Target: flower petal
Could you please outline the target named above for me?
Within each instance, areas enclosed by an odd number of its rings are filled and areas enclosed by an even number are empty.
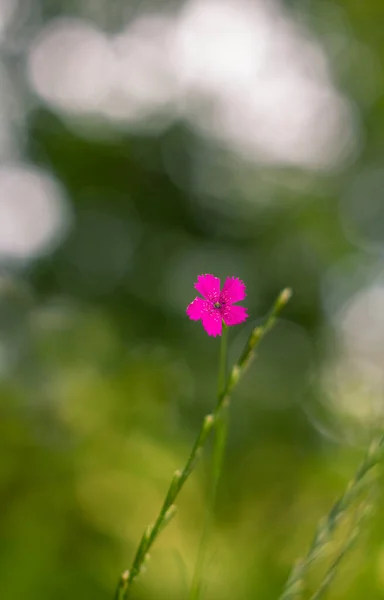
[[[207,313],[211,308],[211,303],[197,296],[188,306],[186,310],[187,314],[191,320],[198,320],[202,319],[203,315]]]
[[[220,279],[210,274],[206,274],[198,276],[198,280],[194,287],[202,296],[213,303],[218,301],[220,296]]]
[[[244,300],[246,293],[245,294],[246,287],[244,283],[238,278],[234,277],[228,277],[226,280],[220,295],[220,302],[227,304],[227,303],[232,304]]]
[[[220,336],[222,332],[222,317],[220,311],[217,309],[212,308],[210,311],[204,313],[204,315],[202,318],[202,323],[204,328],[208,335],[216,337],[218,335]]]
[[[244,322],[248,318],[247,309],[241,306],[237,306],[229,304],[221,311],[223,320],[227,326],[232,326]]]

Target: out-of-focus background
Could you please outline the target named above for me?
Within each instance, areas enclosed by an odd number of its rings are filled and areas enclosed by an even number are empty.
[[[295,296],[233,397],[230,438],[207,567],[205,600],[277,599],[292,563],[308,546],[318,520],[346,484],[383,415],[384,367],[384,6],[382,1],[248,0],[0,0],[0,597],[15,600],[112,599],[119,573],[129,565],[143,528],[154,518],[174,469],[182,466],[202,418],[214,403],[219,343],[184,315],[186,306],[196,295],[192,286],[199,273],[239,276],[247,285],[250,320],[231,330],[230,355],[233,361],[252,327],[262,319],[278,292],[289,284]],[[207,469],[203,462],[181,493],[178,516],[157,542],[146,572],[134,588],[136,600],[185,600],[196,553],[207,490]],[[335,600],[384,597],[384,516],[377,510],[328,595]],[[313,589],[322,574],[313,573]]]

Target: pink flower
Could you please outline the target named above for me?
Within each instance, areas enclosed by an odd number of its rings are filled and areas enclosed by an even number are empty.
[[[225,282],[222,290],[220,292],[220,279],[210,274],[199,275],[194,287],[204,298],[196,297],[188,307],[186,311],[191,320],[201,320],[204,328],[209,335],[214,336],[221,335],[222,331],[222,321],[228,326],[239,324],[245,321],[248,316],[247,311],[244,307],[234,305],[234,303],[241,301],[245,298],[246,294],[245,292],[246,286],[241,280],[235,277],[228,277]]]

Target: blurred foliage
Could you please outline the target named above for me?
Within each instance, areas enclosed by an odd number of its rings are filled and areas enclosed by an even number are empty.
[[[183,464],[202,417],[214,403],[219,344],[186,318],[185,307],[194,297],[193,284],[198,274],[237,275],[247,283],[250,321],[231,332],[230,355],[236,357],[252,326],[262,318],[277,293],[288,284],[295,294],[280,323],[263,344],[258,358],[233,398],[230,437],[204,596],[208,599],[277,598],[293,561],[306,550],[317,522],[348,481],[371,434],[364,422],[336,408],[327,395],[322,374],[338,357],[337,307],[366,285],[366,272],[380,269],[382,255],[361,243],[356,227],[362,224],[349,214],[348,190],[354,189],[358,175],[381,165],[384,136],[382,2],[347,0],[343,3],[286,1],[286,9],[307,25],[329,54],[335,84],[348,95],[362,123],[358,153],[345,167],[321,173],[307,169],[258,165],[203,139],[183,118],[153,130],[120,128],[61,115],[38,101],[30,91],[23,159],[50,172],[61,184],[71,202],[71,230],[57,248],[26,265],[3,264],[0,293],[0,597],[15,600],[112,599],[119,573],[127,568],[144,527],[154,518],[174,470]],[[205,465],[201,465],[182,493],[177,517],[156,544],[146,573],[135,586],[135,598],[142,600],[185,599],[197,548],[207,485]],[[384,591],[384,516],[377,510],[356,547],[344,563],[328,597],[337,599],[382,598]],[[118,28],[120,12],[109,14],[102,2],[32,2],[28,17],[35,26],[60,15],[89,17],[106,28]],[[381,214],[382,189],[371,205],[368,184],[359,198],[375,223]],[[333,52],[346,27],[354,41],[345,54]],[[196,182],[196,171],[209,180],[203,190]],[[369,403],[365,390],[360,390],[358,402]],[[362,262],[367,265],[362,276],[354,278]],[[375,230],[376,240],[382,243],[382,233]],[[175,4],[164,2],[164,12]]]

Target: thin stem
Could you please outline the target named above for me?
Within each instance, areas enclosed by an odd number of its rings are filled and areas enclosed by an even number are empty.
[[[325,594],[333,580],[340,564],[348,552],[354,544],[360,532],[362,522],[370,512],[372,505],[368,498],[356,512],[350,532],[324,577],[319,587],[311,597],[310,600],[320,600]]]
[[[381,460],[384,447],[384,434],[371,444],[366,456],[358,468],[355,474],[342,495],[334,504],[326,517],[319,522],[313,541],[305,557],[298,561],[292,570],[281,596],[278,600],[296,600],[300,598],[302,593],[304,580],[311,565],[325,549],[341,519],[352,505],[367,484],[366,479],[367,476]]]
[[[211,484],[209,496],[197,558],[191,586],[190,596],[190,600],[198,600],[201,592],[205,559],[210,533],[212,528],[214,512],[223,463],[228,431],[228,407],[226,402],[216,419],[211,476]],[[218,384],[218,403],[225,388],[227,355],[227,348],[228,328],[223,324],[221,343]]]
[[[280,293],[263,325],[254,329],[251,333],[244,349],[239,359],[233,367],[219,396],[213,413],[206,415],[183,469],[175,472],[160,511],[154,523],[148,527],[143,534],[130,569],[122,573],[118,583],[115,596],[116,600],[127,600],[131,590],[133,582],[140,573],[144,563],[149,559],[149,552],[155,540],[164,527],[169,523],[175,514],[176,510],[175,502],[185,483],[195,467],[207,439],[213,427],[217,425],[222,413],[228,406],[231,393],[245,372],[252,359],[255,350],[265,335],[271,328],[280,312],[290,299],[292,293],[288,288]]]
[[[217,398],[219,399],[225,388],[226,379],[227,371],[227,357],[228,335],[228,327],[223,323],[222,327],[222,331],[220,351],[219,371],[218,382],[218,387]]]

